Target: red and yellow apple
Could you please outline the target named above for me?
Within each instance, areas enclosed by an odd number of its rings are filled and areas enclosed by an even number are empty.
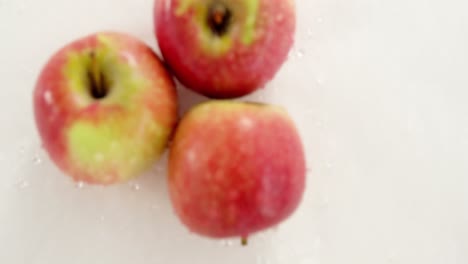
[[[177,78],[187,87],[207,96],[215,98],[229,98],[243,96],[265,85],[276,73],[284,62],[293,43],[293,37],[295,29],[295,6],[293,0],[156,0],[154,15],[156,36],[164,58]]]
[[[66,173],[78,181],[100,184],[109,184],[128,180],[151,166],[164,150],[177,121],[177,97],[174,83],[161,61],[149,47],[135,38],[125,34],[105,32],[84,37],[69,44],[52,56],[41,72],[34,91],[34,108],[37,127],[44,146],[52,160]]]
[[[283,108],[276,106],[224,101],[213,101],[196,106],[183,117],[176,131],[169,155],[169,171],[168,182],[171,200],[177,214],[181,220],[192,232],[214,238],[237,237],[246,238],[251,234],[278,224],[294,212],[301,200],[305,185],[305,157],[301,140],[293,122]]]

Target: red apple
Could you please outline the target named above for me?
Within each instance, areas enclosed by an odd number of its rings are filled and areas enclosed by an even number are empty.
[[[65,172],[76,180],[91,183],[108,184],[128,180],[149,167],[162,153],[177,120],[177,97],[174,83],[164,66],[152,50],[142,42],[129,35],[117,33],[99,33],[74,41],[58,51],[47,63],[40,74],[34,92],[34,106],[37,127],[45,148],[54,162]]]
[[[243,96],[265,85],[276,73],[285,60],[292,45],[295,28],[295,8],[293,0],[156,0],[155,7],[155,29],[158,42],[164,58],[178,79],[186,86],[209,97],[220,98],[229,98]]]
[[[179,218],[191,231],[209,237],[220,238],[238,236],[244,238],[253,233],[278,224],[292,214],[300,202],[305,187],[305,159],[302,143],[294,124],[285,111],[279,107],[256,104],[221,101],[214,101],[195,106],[182,120],[176,132],[170,152],[168,181],[172,203]]]

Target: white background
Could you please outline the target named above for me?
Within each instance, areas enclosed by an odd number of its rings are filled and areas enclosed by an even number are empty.
[[[290,219],[278,227],[251,238],[249,246],[242,249],[238,240],[213,241],[192,235],[179,223],[170,206],[166,187],[164,159],[148,174],[131,183],[110,187],[83,186],[73,182],[58,171],[41,148],[33,120],[32,92],[38,72],[52,53],[71,40],[99,30],[116,30],[131,33],[156,48],[152,30],[152,0],[87,0],[75,1],[53,0],[0,0],[0,77],[2,94],[0,98],[0,264],[138,263],[275,264],[378,264],[385,263],[468,264],[468,60],[468,1],[461,0],[297,0],[298,18],[297,41],[289,59],[277,76],[266,88],[245,99],[280,104],[288,108],[297,123],[306,147],[309,172],[307,190],[301,207]],[[181,88],[182,112],[203,98]]]

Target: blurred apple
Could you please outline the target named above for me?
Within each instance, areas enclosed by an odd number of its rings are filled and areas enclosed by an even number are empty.
[[[169,137],[177,121],[177,97],[173,81],[159,59],[148,46],[131,36],[118,33],[98,33],[75,41],[62,48],[50,59],[41,72],[34,91],[34,104],[36,123],[45,148],[54,162],[65,172],[76,180],[90,183],[107,184],[124,181],[136,176],[153,164],[164,150]]]
[[[294,212],[301,200],[305,185],[305,158],[301,140],[293,122],[282,108],[276,106],[222,101],[212,101],[195,107],[184,117],[176,131],[169,158],[169,177],[168,181],[172,203],[179,218],[191,231],[205,236],[217,238],[234,237],[246,238],[251,234],[278,224]]]
[[[155,29],[158,42],[164,58],[178,79],[187,87],[207,96],[215,98],[229,98],[242,96],[250,93],[266,84],[276,73],[285,60],[292,45],[296,19],[294,0],[156,0],[155,7]]]

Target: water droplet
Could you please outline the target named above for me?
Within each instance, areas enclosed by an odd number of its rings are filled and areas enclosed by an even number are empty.
[[[15,184],[16,188],[19,189],[24,189],[30,186],[29,182],[26,180],[23,179],[21,180]]]
[[[18,13],[21,14],[24,12],[26,5],[25,7],[25,3],[22,2],[22,4],[21,2],[18,6]]]
[[[396,261],[396,254],[394,252],[390,252],[387,258],[387,263],[395,263]]]
[[[221,240],[220,243],[223,247],[230,247],[234,245],[234,241],[233,240],[229,240],[225,239],[226,240]]]
[[[241,127],[244,129],[248,130],[252,128],[254,125],[254,121],[251,119],[247,117],[244,117],[239,120],[240,126]]]
[[[101,222],[104,222],[105,218],[102,214],[99,218],[100,223]]]
[[[233,62],[235,60],[235,56],[233,52],[232,52],[228,54],[227,59],[229,62]]]
[[[299,58],[302,58],[305,54],[305,52],[301,49],[300,49],[296,52],[296,56]]]
[[[19,154],[22,155],[25,153],[26,148],[23,146],[22,145],[19,149]]]
[[[103,162],[104,160],[104,155],[101,153],[96,153],[94,157],[95,161],[98,162]]]
[[[272,263],[266,258],[268,257],[261,256],[257,256],[256,263],[259,264],[267,264]]]
[[[141,188],[139,184],[137,183],[132,183],[131,186],[132,189],[136,191],[139,191]]]
[[[85,188],[84,187],[84,182],[80,181],[76,183],[76,188],[81,189]]]
[[[284,15],[281,13],[276,16],[276,21],[278,22],[282,22],[284,19]]]
[[[120,147],[120,143],[116,141],[113,141],[111,144],[111,149],[115,151],[119,149]]]
[[[42,163],[42,159],[38,156],[36,155],[33,159],[33,163],[36,165],[38,165]]]
[[[295,47],[292,47],[288,54],[288,55],[287,59],[290,60],[294,58],[295,57],[295,53],[296,51]]]
[[[316,82],[318,85],[322,85],[323,84],[323,80],[319,78],[318,79],[317,77]]]
[[[328,195],[323,195],[321,199],[321,201],[319,205],[319,207],[323,209],[327,207],[328,207],[329,203],[329,199]],[[320,241],[319,242],[320,244]]]
[[[44,100],[46,103],[46,104],[50,105],[52,104],[54,100],[52,94],[48,89],[44,94]]]
[[[326,168],[328,168],[329,169],[333,167],[333,164],[330,162],[326,162],[325,164]]]
[[[313,28],[309,28],[307,31],[307,36],[308,38],[312,38],[313,37],[313,33],[314,33],[312,29]]]
[[[322,24],[323,22],[323,18],[321,17],[319,17],[316,19],[317,23]]]
[[[314,240],[313,244],[313,248],[317,250],[318,249],[321,247],[321,243],[322,243],[321,239],[318,235]]]

